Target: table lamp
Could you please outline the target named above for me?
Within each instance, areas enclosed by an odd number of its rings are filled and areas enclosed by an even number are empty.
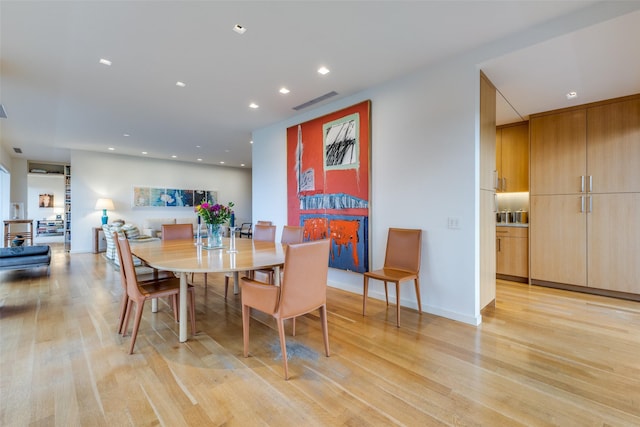
[[[95,209],[100,210],[101,208],[103,212],[102,215],[102,224],[107,224],[108,221],[107,210],[115,210],[114,205],[112,200],[108,198],[101,198],[96,201]]]

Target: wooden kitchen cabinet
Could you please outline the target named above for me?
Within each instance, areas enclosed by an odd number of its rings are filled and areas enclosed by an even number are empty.
[[[577,194],[582,192],[581,185],[582,177],[586,175],[586,109],[580,109],[533,117],[530,120],[531,134],[531,177],[530,190],[531,194]]]
[[[637,259],[640,248],[640,225],[636,220],[640,206],[640,101],[640,94],[531,117],[531,190],[530,221],[531,281],[581,286],[596,292],[611,291],[640,295],[640,264]]]
[[[615,193],[613,194],[594,194],[588,206],[590,210],[587,216],[588,244],[587,256],[588,274],[588,287],[640,294],[640,223],[637,216],[640,211],[640,193]]]
[[[587,215],[581,212],[582,195],[531,195],[530,200],[530,212],[529,223],[531,259],[531,279],[582,286],[586,286],[587,267],[586,262],[587,240],[586,227]]]
[[[587,151],[588,167],[587,174],[592,185],[588,191],[594,193],[617,193],[640,192],[640,97],[619,102],[595,106],[587,109],[587,120],[588,138]]]
[[[480,226],[480,251],[479,255],[480,261],[480,269],[479,310],[496,300],[496,263],[495,254],[496,206],[494,185],[495,181],[496,99],[496,88],[481,71],[480,76]]]
[[[496,274],[499,276],[507,276],[524,278],[528,278],[529,273],[528,268],[528,228],[524,227],[497,226],[496,229]]]
[[[529,123],[526,121],[507,125],[501,126],[496,129],[496,164],[497,176],[496,187],[499,192],[524,192],[529,191]]]

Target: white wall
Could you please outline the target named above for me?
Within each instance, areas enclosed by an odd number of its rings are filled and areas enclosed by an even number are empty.
[[[144,158],[82,151],[71,151],[72,234],[71,253],[88,252],[93,250],[91,229],[101,225],[102,211],[94,210],[96,199],[104,197],[113,199],[115,211],[108,211],[109,221],[122,218],[127,222],[141,226],[145,218],[183,217],[196,216],[192,208],[132,208],[133,186],[141,186],[213,190],[217,191],[220,203],[234,202],[237,221],[250,220],[252,215],[251,200],[252,191],[251,182],[251,170]]]
[[[367,99],[372,99],[371,214],[370,218],[372,267],[380,267],[383,262],[388,227],[420,228],[424,230],[421,284],[423,307],[426,311],[473,324],[480,322],[476,301],[477,288],[474,262],[476,198],[476,140],[475,119],[477,112],[478,71],[474,64],[453,63],[441,66],[403,80],[372,89],[253,133],[253,195],[254,217],[272,219],[277,224],[286,224],[286,128],[291,126]],[[330,285],[362,294],[362,275],[333,269],[330,273]],[[418,307],[412,286],[404,286],[401,295],[402,305]],[[447,216],[457,216],[460,220],[460,230],[447,229]],[[373,282],[369,293],[384,299],[383,284]]]
[[[583,27],[617,16],[636,8],[628,2],[602,2],[584,10],[532,28],[449,59],[408,77],[379,86],[301,114],[289,120],[253,132],[253,195],[254,217],[274,220],[278,224],[286,224],[286,128],[367,99],[372,100],[372,186],[370,219],[372,268],[380,266],[383,261],[387,229],[392,226],[418,227],[424,230],[421,282],[422,308],[429,312],[473,324],[481,322],[479,303],[479,74],[482,64],[498,57]],[[362,294],[362,275],[332,270],[329,277],[332,286]],[[400,299],[403,305],[417,307],[415,296],[406,285]],[[447,216],[459,217],[460,230],[447,229]],[[376,286],[372,293],[383,299],[382,286]]]

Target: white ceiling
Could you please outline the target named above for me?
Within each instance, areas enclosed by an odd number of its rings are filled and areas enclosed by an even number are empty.
[[[20,1],[0,1],[0,100],[9,118],[0,119],[0,140],[13,156],[13,146],[24,151],[15,157],[44,161],[69,161],[69,149],[87,150],[141,156],[143,150],[150,157],[185,161],[251,167],[251,131],[299,114],[291,108],[331,91],[339,93],[326,103],[409,74],[446,58],[547,28],[550,35],[563,34],[556,28],[567,23],[570,33],[484,63],[482,68],[518,113],[499,103],[498,122],[507,123],[533,113],[568,106],[564,93],[574,89],[579,95],[574,104],[640,92],[640,50],[635,45],[640,39],[640,2],[550,1],[317,1]],[[236,23],[248,28],[244,36],[231,31]],[[584,16],[592,25],[582,29],[575,16]],[[323,64],[332,71],[323,77],[315,71]],[[277,92],[282,85],[292,90],[287,96]],[[114,63],[109,67],[97,63],[103,57]],[[256,111],[247,107],[251,101],[261,105]],[[177,80],[187,83],[185,88],[175,86]]]

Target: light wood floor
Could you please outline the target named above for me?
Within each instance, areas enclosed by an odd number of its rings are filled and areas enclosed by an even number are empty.
[[[127,355],[129,337],[122,338],[115,332],[121,289],[118,275],[99,254],[68,254],[56,247],[49,277],[43,274],[44,269],[0,273],[0,426],[145,426],[216,426],[439,425],[524,426],[640,426],[640,303],[504,282],[498,282],[496,307],[486,311],[480,328],[406,309],[402,312],[403,328],[395,328],[395,312],[378,301],[370,300],[367,317],[361,316],[361,296],[330,289],[328,295],[331,358],[325,358],[317,315],[299,318],[296,337],[289,336],[291,381],[284,381],[275,324],[263,315],[252,321],[251,358],[242,357],[241,313],[238,296],[223,299],[223,276],[210,276],[208,292],[197,284],[197,333],[185,344],[178,344],[177,327],[167,306],[161,303],[159,313],[153,314],[147,305],[134,355]]]

